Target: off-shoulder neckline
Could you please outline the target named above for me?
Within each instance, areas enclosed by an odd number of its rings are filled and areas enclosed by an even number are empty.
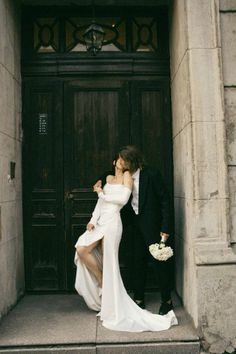
[[[106,182],[106,184],[113,185],[119,185],[123,186],[127,188],[132,192],[132,190],[127,186],[122,183],[114,183]]]

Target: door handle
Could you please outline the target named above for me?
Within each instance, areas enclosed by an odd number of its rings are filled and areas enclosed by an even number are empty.
[[[73,200],[74,198],[74,197],[73,193],[72,193],[68,191],[65,193],[65,200]]]

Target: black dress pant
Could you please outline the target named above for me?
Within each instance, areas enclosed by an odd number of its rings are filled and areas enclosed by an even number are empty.
[[[132,221],[131,230],[134,242],[133,241],[134,257],[133,272],[134,277],[133,281],[134,299],[139,300],[144,299],[145,288],[147,273],[148,263],[150,263],[154,272],[157,283],[157,287],[160,289],[161,295],[161,300],[164,302],[168,301],[171,297],[171,291],[173,287],[173,257],[166,261],[158,261],[151,256],[146,242],[143,234],[140,228],[139,223],[139,215],[133,215]],[[159,239],[157,234],[157,243]]]

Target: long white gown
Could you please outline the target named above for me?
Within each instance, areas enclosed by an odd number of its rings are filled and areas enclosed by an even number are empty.
[[[97,314],[101,320],[104,327],[113,330],[134,332],[151,331],[158,331],[165,330],[178,323],[173,310],[163,316],[152,313],[139,307],[130,297],[126,291],[120,274],[118,256],[119,245],[122,233],[122,224],[120,216],[120,210],[128,201],[131,193],[130,189],[122,184],[114,184],[106,183],[102,192],[99,193],[99,197],[90,222],[96,227],[91,231],[85,231],[79,238],[75,246],[87,246],[96,241],[104,238],[103,258],[101,254],[101,249],[94,249],[94,254],[100,266],[103,270],[102,295],[99,292],[98,284],[95,278],[81,261],[76,251],[74,260],[77,267],[75,286],[76,290],[84,299],[88,307],[96,311],[101,311]]]

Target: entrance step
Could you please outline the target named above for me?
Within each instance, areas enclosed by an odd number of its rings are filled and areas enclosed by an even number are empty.
[[[174,297],[175,312],[179,322],[179,326],[174,326],[168,330],[159,332],[149,332],[135,333],[111,331],[103,327],[95,312],[88,310],[81,297],[77,295],[57,295],[26,295],[4,319],[0,322],[0,354],[32,354],[36,353],[43,354],[115,354],[199,354],[200,350],[199,338],[193,326],[190,318],[179,302],[177,297]],[[147,309],[153,312],[157,312],[159,305],[159,300],[156,293],[148,293],[146,299]]]

